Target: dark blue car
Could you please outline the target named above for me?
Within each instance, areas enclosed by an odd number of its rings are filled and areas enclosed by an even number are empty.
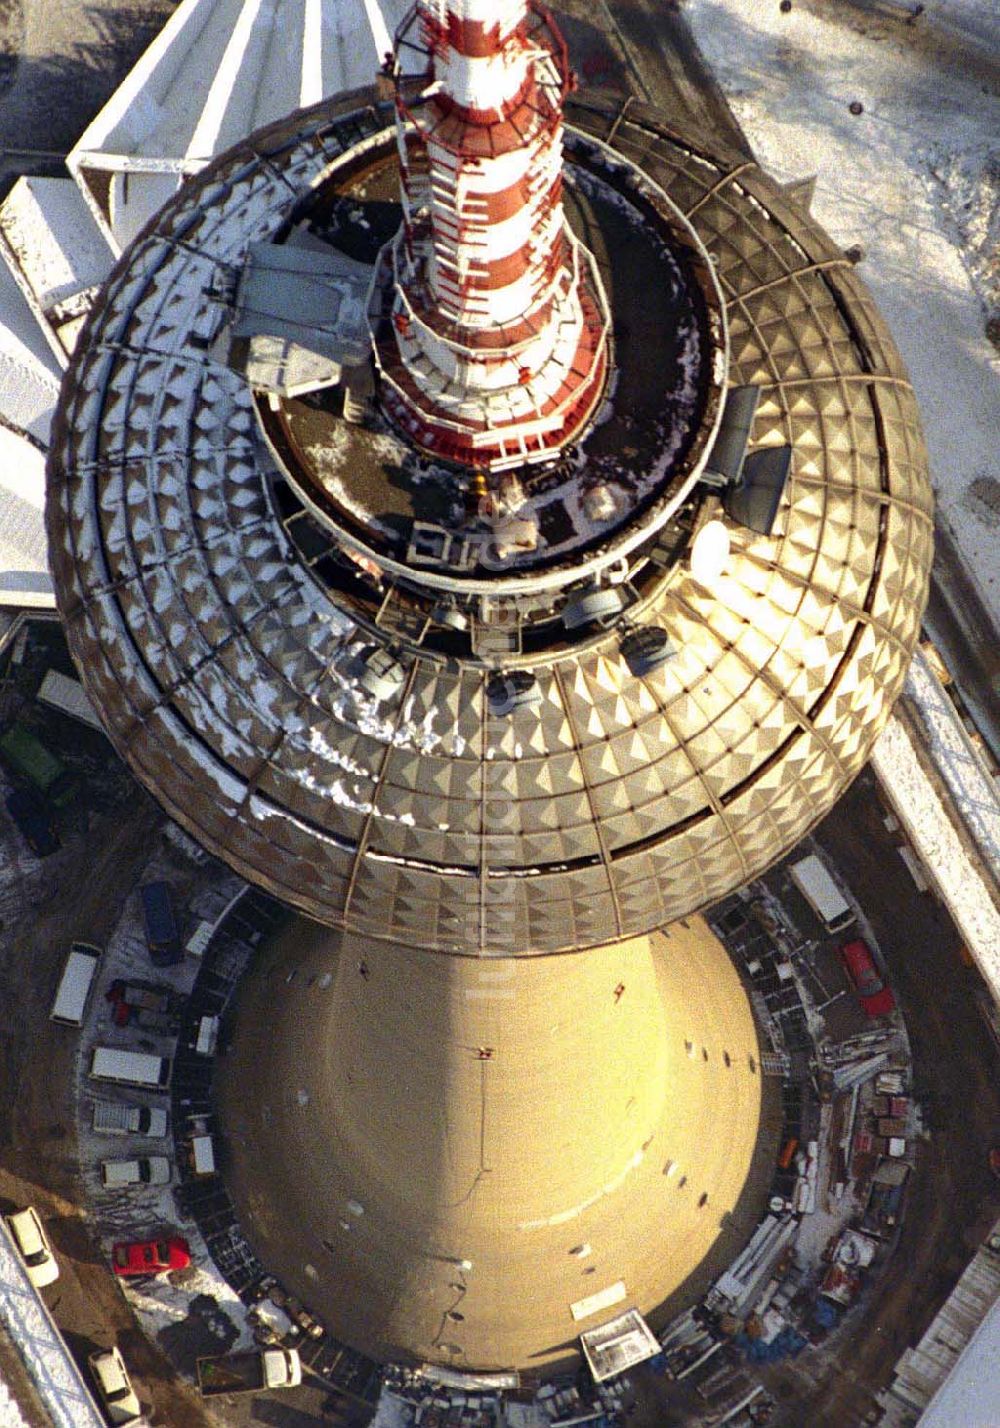
[[[9,814],[31,850],[39,857],[44,857],[56,851],[61,845],[50,816],[44,804],[26,788],[15,788],[5,797],[5,805]]]
[[[165,967],[179,963],[183,957],[170,885],[163,881],[156,881],[142,885],[141,894],[145,934],[151,962],[156,966]]]

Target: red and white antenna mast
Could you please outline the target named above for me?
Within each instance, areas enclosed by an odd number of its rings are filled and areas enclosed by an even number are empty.
[[[549,16],[526,0],[419,0],[396,36],[397,129],[402,169],[403,227],[382,256],[382,289],[391,318],[376,338],[385,409],[417,445],[434,454],[488,471],[550,459],[583,430],[602,396],[608,365],[609,313],[593,259],[567,228],[562,207],[562,104],[570,82],[565,45]]]

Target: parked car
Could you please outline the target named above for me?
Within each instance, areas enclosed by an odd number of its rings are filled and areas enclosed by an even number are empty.
[[[868,945],[861,939],[855,939],[844,944],[839,950],[841,960],[858,994],[862,1010],[869,1016],[878,1016],[887,1014],[895,1008],[895,998],[890,988],[886,987],[879,973]]]
[[[5,797],[5,805],[10,816],[30,849],[37,857],[45,857],[57,851],[61,845],[51,818],[42,801],[34,794],[25,788],[15,788]]]
[[[33,1286],[40,1288],[53,1283],[59,1276],[59,1268],[37,1213],[33,1207],[29,1206],[24,1209],[4,1217]]]
[[[115,1243],[112,1252],[112,1263],[115,1274],[121,1277],[158,1274],[186,1268],[191,1264],[190,1247],[182,1236],[144,1241]]]
[[[172,966],[183,960],[183,948],[181,944],[174,908],[171,887],[166,881],[159,880],[142,885],[140,891],[146,940],[151,962],[158,967]]]
[[[88,1363],[101,1400],[110,1421],[113,1425],[128,1425],[138,1422],[142,1415],[142,1409],[117,1346],[107,1350],[97,1351],[88,1355]]]

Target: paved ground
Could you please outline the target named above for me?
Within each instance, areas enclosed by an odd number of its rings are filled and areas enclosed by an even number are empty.
[[[152,802],[118,766],[104,738],[59,715],[48,716],[47,742],[88,778],[88,812],[81,806],[62,820],[62,849],[40,862],[30,855],[4,810],[0,812],[0,1087],[0,1211],[34,1203],[42,1216],[60,1262],[61,1277],[45,1294],[47,1304],[81,1363],[93,1348],[117,1340],[133,1370],[144,1401],[153,1403],[152,1424],[199,1428],[209,1423],[190,1391],[176,1384],[167,1361],[142,1335],[88,1228],[81,1206],[73,1096],[79,1033],[49,1022],[49,1011],[70,941],[78,938],[102,944],[119,917],[164,820]],[[57,626],[49,625],[29,660],[38,662],[35,673],[66,658]],[[0,688],[0,723],[7,724],[19,712],[18,697],[5,681]],[[7,1362],[0,1346],[0,1366]]]
[[[677,0],[565,0],[553,10],[567,40],[571,62],[583,86],[611,89],[661,107],[675,123],[699,131],[709,130],[723,136],[735,149],[751,157],[750,146],[693,41]]]
[[[59,160],[78,139],[83,130],[113,92],[176,6],[175,0],[45,0],[0,0],[0,188],[8,186],[11,178],[21,172],[65,173]]]

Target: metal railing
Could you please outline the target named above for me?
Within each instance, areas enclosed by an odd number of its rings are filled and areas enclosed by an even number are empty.
[[[925,745],[970,836],[976,845],[984,862],[996,872],[1000,867],[1000,794],[979,753],[966,730],[959,713],[919,647],[914,653],[904,688],[904,695],[918,714],[925,737]]]

